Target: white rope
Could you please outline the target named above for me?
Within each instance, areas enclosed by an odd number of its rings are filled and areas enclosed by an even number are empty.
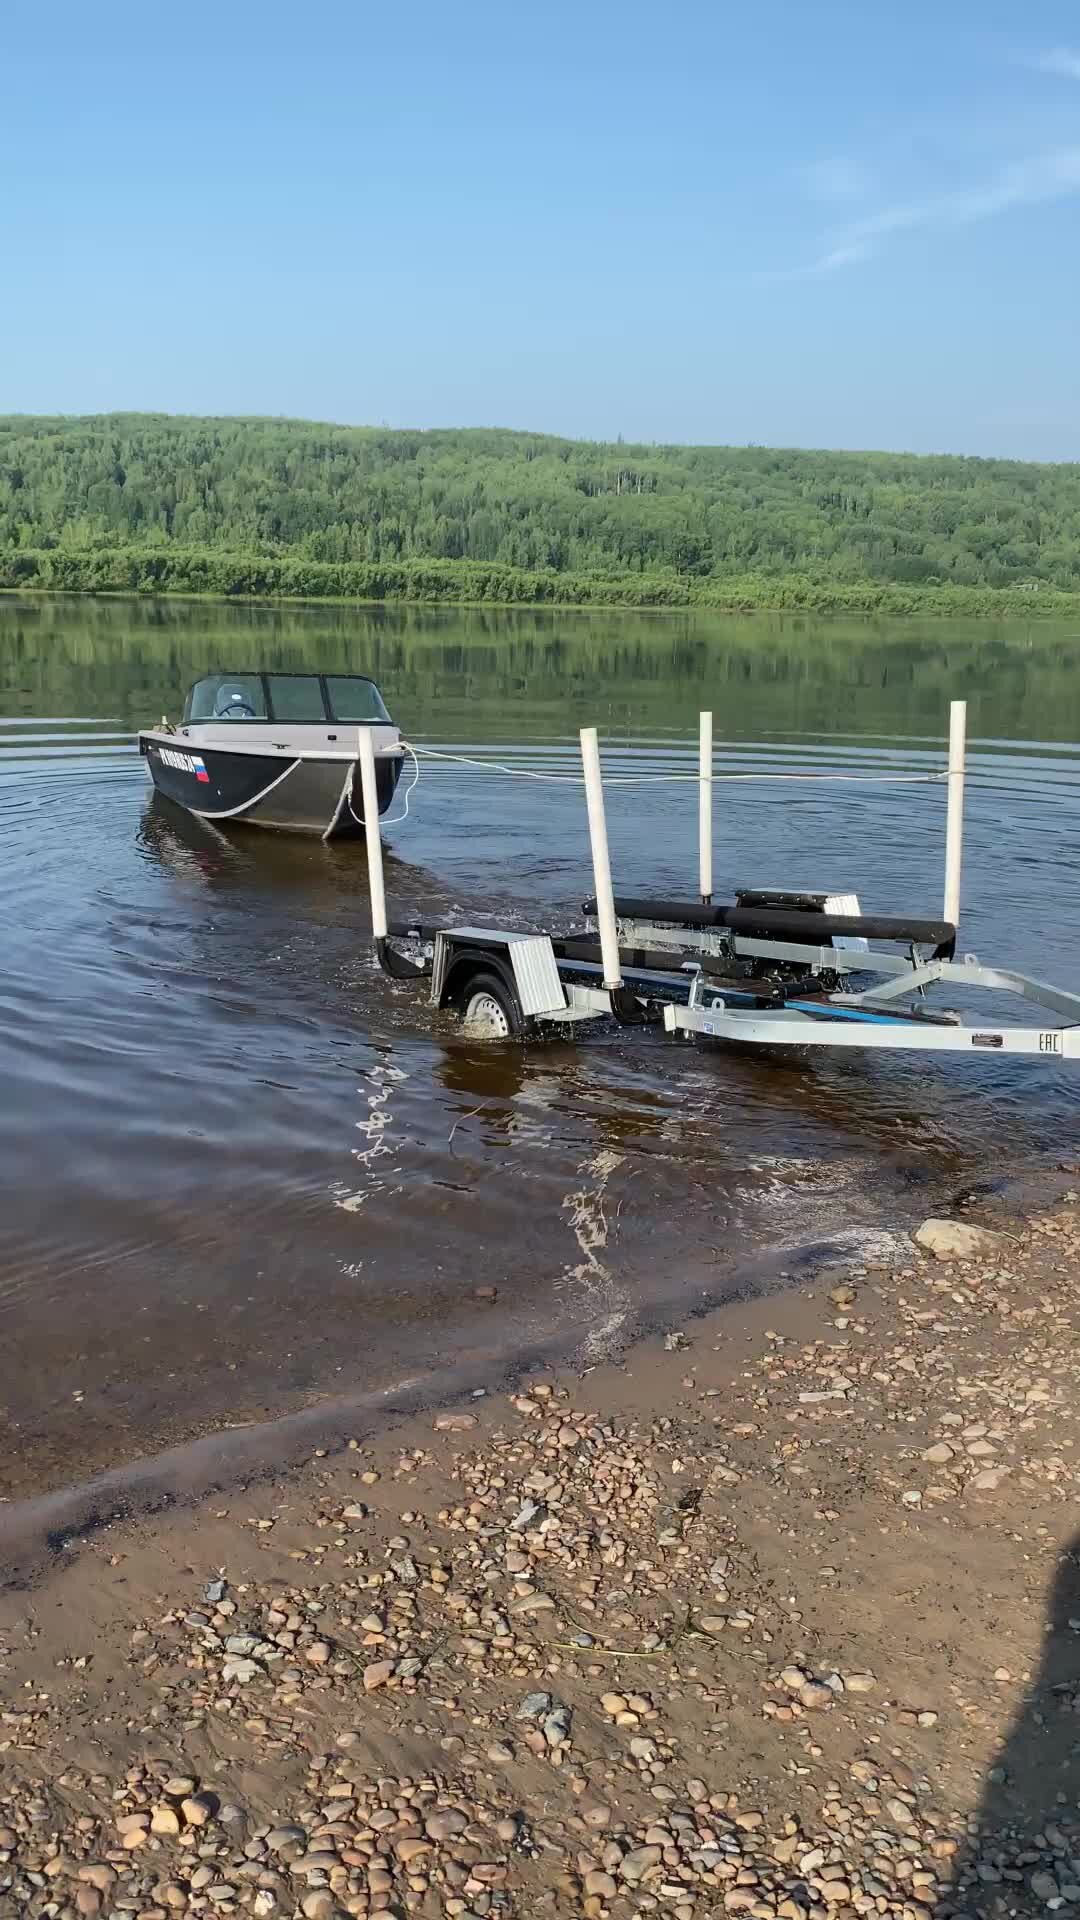
[[[908,785],[941,783],[949,778],[946,771],[914,774],[877,774],[869,775],[835,772],[791,772],[771,771],[720,774],[716,776],[717,783],[730,782],[792,781],[805,782]],[[585,785],[582,776],[568,773],[548,773],[404,743],[414,755],[469,767],[483,772],[554,784]],[[605,786],[628,786],[663,783],[699,783],[699,773],[680,774],[605,775]]]
[[[420,767],[416,752],[409,743],[402,741],[403,749],[411,755],[413,762],[413,778],[410,784],[405,790],[403,797],[403,810],[399,815],[386,816],[383,821],[383,825],[396,824],[408,818],[410,799],[412,794],[419,782],[420,776]]]
[[[383,816],[381,825],[397,824],[408,818],[410,798],[419,781],[420,775],[419,763],[416,752],[410,744],[403,741],[402,745],[405,751],[412,755],[414,770],[413,780],[403,794],[404,804],[403,810],[399,815]],[[347,803],[350,814],[357,825],[363,827],[364,823],[362,817],[357,815],[352,804],[350,780],[350,790],[347,796]]]
[[[948,773],[862,775],[858,774],[805,772],[789,773],[776,772],[772,773],[738,773],[719,776],[718,784],[730,781],[792,781],[838,783],[906,785],[927,784],[938,784],[948,779]]]
[[[485,772],[501,774],[544,782],[584,785],[581,776],[566,774],[551,774],[514,767],[491,761],[477,759],[402,742],[416,755],[471,767]]]

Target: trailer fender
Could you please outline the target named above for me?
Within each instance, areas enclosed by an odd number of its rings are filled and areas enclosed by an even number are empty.
[[[523,1019],[512,966],[500,954],[487,950],[477,950],[476,952],[459,954],[453,961],[448,969],[439,1000],[440,1008],[457,1007],[462,1005],[472,982],[479,976],[493,976],[499,981],[510,1000],[517,1009],[519,1021]]]

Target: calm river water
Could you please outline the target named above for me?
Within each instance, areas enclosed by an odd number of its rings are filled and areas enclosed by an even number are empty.
[[[363,847],[207,831],[153,799],[130,735],[138,724],[177,713],[188,681],[210,666],[335,667],[372,672],[408,735],[451,751],[548,772],[574,771],[578,726],[599,724],[610,770],[658,773],[693,767],[698,709],[714,710],[719,771],[914,771],[940,767],[949,697],[967,696],[972,747],[961,946],[1080,985],[1080,635],[1051,624],[882,623],[777,617],[299,609],[0,598],[0,1179],[0,1432],[5,1433],[3,1495],[16,1499],[211,1429],[235,1428],[330,1397],[376,1395],[462,1367],[491,1382],[512,1359],[555,1349],[599,1357],[641,1323],[800,1264],[808,1247],[865,1253],[967,1184],[1075,1152],[1080,1080],[1058,1065],[865,1057],[747,1057],[614,1030],[517,1049],[474,1044],[372,966]],[[427,766],[405,822],[387,829],[390,909],[540,923],[571,920],[591,886],[581,792],[450,765]],[[940,786],[717,784],[716,884],[852,887],[880,911],[940,912],[945,794]],[[611,788],[609,828],[617,887],[693,895],[697,817],[692,785]]]

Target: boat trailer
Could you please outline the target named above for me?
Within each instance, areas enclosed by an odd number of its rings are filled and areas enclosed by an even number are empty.
[[[628,1026],[661,1025],[671,1033],[766,1046],[861,1047],[1080,1059],[1080,997],[1017,972],[985,965],[973,954],[956,957],[965,765],[965,702],[952,702],[943,918],[863,914],[857,896],[789,890],[739,891],[727,905],[712,901],[712,716],[700,716],[699,898],[696,902],[613,894],[596,729],[581,730],[595,892],[582,905],[585,930],[553,933],[387,921],[373,753],[361,738],[361,764],[375,951],[382,968],[396,979],[426,979],[432,1005],[457,1010],[477,1035],[498,1039],[607,1017]],[[927,993],[938,987],[982,989],[1020,999],[1048,1024],[970,1024],[952,1008],[930,1010]]]

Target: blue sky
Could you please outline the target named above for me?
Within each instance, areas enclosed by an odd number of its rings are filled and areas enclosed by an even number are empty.
[[[397,425],[495,424],[605,438],[945,450],[1080,459],[1080,14],[1074,0],[945,0],[670,0],[546,0],[543,6],[476,0],[371,6],[367,0],[192,0],[183,7],[9,0],[2,48],[3,299],[0,303],[0,411],[85,412],[119,408],[274,414]]]

